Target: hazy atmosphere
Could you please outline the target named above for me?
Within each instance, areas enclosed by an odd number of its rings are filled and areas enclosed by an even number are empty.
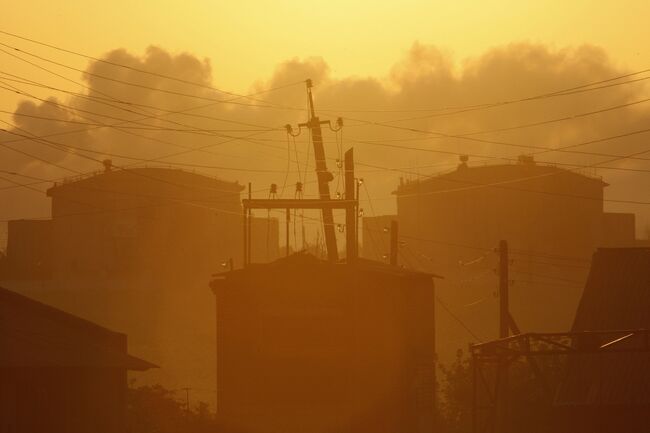
[[[0,319],[0,347],[8,348],[0,365],[0,432],[121,432],[516,432],[646,431],[650,387],[648,334],[650,327],[650,58],[647,1],[475,1],[327,2],[261,1],[69,1],[58,3],[39,1],[7,3],[0,20]]]

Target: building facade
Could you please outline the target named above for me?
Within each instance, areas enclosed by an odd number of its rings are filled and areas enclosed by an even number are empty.
[[[547,165],[537,164],[531,157],[522,157],[517,164],[470,166],[465,159],[451,172],[414,181],[402,181],[396,190],[397,215],[363,219],[363,249],[366,257],[382,260],[388,252],[390,219],[399,221],[400,261],[405,266],[441,274],[446,277],[439,285],[439,295],[455,313],[457,318],[440,316],[441,337],[451,347],[461,347],[476,337],[487,340],[498,337],[498,300],[496,296],[498,281],[498,256],[496,249],[501,239],[509,242],[510,305],[512,313],[522,331],[565,331],[569,329],[586,279],[592,254],[598,246],[635,246],[634,214],[607,214],[603,209],[603,190],[608,185],[598,177]],[[470,336],[457,319],[468,325],[478,335]],[[445,355],[454,355],[455,348]]]
[[[147,376],[171,388],[190,386],[205,389],[201,384],[214,382],[214,352],[204,348],[211,348],[215,339],[211,295],[206,285],[213,273],[241,265],[243,253],[242,207],[240,201],[241,185],[183,170],[153,167],[118,169],[107,163],[105,171],[55,184],[46,192],[52,201],[52,219],[47,221],[12,221],[9,225],[9,240],[6,271],[0,280],[8,288],[76,314],[81,314],[103,325],[123,329],[130,334],[133,347],[145,356],[160,361],[166,367]],[[261,217],[253,220],[253,260],[262,262],[276,259],[279,254],[277,219]],[[196,398],[214,403],[214,391],[196,391]]]
[[[15,433],[48,432],[57,433],[124,433],[128,369],[141,371],[156,367],[152,364],[127,354],[127,335],[114,332],[90,322],[4,289],[0,287],[0,354],[0,431]]]
[[[355,265],[327,263],[306,254],[296,254],[269,264],[254,265],[218,276],[211,283],[216,299],[217,329],[217,413],[224,431],[241,432],[374,432],[431,432],[434,424],[435,406],[435,349],[433,276],[426,274],[408,271],[360,259]]]

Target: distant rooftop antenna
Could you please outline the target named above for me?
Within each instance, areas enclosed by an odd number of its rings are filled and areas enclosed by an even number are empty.
[[[532,155],[527,155],[523,154],[518,156],[518,162],[521,164],[529,164],[534,165],[535,163],[534,156]]]
[[[458,168],[467,168],[468,164],[469,156],[467,155],[461,155],[459,156],[460,162]]]

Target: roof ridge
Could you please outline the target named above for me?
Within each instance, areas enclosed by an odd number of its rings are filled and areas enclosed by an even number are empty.
[[[65,321],[69,323],[81,326],[92,332],[113,336],[120,335],[126,336],[126,334],[116,331],[114,331],[96,323],[60,309],[36,300],[0,286],[0,299],[7,300],[10,302],[16,302],[21,304],[27,308],[35,309],[56,319]]]

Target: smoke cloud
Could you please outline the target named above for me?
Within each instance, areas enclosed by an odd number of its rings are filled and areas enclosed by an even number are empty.
[[[303,84],[267,91],[287,84],[313,79],[317,114],[324,120],[344,119],[344,130],[338,135],[326,128],[324,134],[330,170],[337,174],[338,145],[355,148],[358,175],[364,177],[375,213],[394,212],[393,191],[399,179],[427,175],[454,168],[458,157],[445,152],[470,154],[470,164],[501,162],[493,156],[511,158],[540,150],[524,146],[556,148],[646,128],[650,102],[588,116],[507,131],[484,132],[592,112],[645,99],[644,81],[573,94],[450,114],[456,108],[524,98],[614,77],[630,71],[616,64],[603,49],[589,45],[573,48],[554,49],[540,44],[518,43],[492,49],[479,57],[456,61],[452,55],[434,46],[415,43],[384,77],[334,77],[323,58],[291,59],[279,64],[273,74],[250,85],[251,98],[241,98],[210,88],[218,85],[218,59],[215,74],[211,61],[186,53],[175,54],[154,46],[139,56],[121,48],[103,55],[104,62],[90,61],[84,74],[68,75],[82,85],[80,95],[60,94],[46,101],[27,98],[15,109],[14,128],[0,134],[0,140],[25,153],[3,149],[1,168],[36,177],[55,178],[101,169],[100,161],[110,157],[116,166],[188,164],[185,168],[243,183],[252,182],[255,189],[266,189],[270,183],[287,184],[285,195],[293,197],[293,184],[300,179],[306,182],[306,196],[315,194],[313,156],[308,147],[308,132],[288,141],[283,125],[306,121],[306,94]],[[2,208],[2,218],[31,217],[48,211],[47,197],[2,181],[0,194],[11,199],[12,207]],[[592,169],[609,183],[607,197],[642,199],[650,179],[647,173]],[[579,147],[575,150],[624,155],[645,149],[648,134],[639,135]],[[548,153],[537,156],[539,161],[590,165],[608,158],[566,153]],[[401,127],[434,131],[449,135],[475,133],[474,138],[520,145],[508,146],[412,132]],[[647,206],[607,205],[609,210],[638,212],[647,220]],[[646,168],[645,160],[622,160],[609,165],[617,167]],[[146,70],[200,84],[192,85],[137,71]],[[47,136],[48,143],[31,141],[17,135]],[[332,189],[342,191],[342,184],[335,180]],[[30,86],[13,84],[27,93]],[[372,122],[386,122],[393,127],[378,126]],[[428,152],[412,150],[405,147],[426,148]],[[379,146],[376,141],[400,147]],[[24,153],[36,155],[43,160],[28,157]],[[34,186],[44,191],[47,184]],[[368,216],[370,203],[364,203]],[[267,133],[259,129],[275,128]]]

